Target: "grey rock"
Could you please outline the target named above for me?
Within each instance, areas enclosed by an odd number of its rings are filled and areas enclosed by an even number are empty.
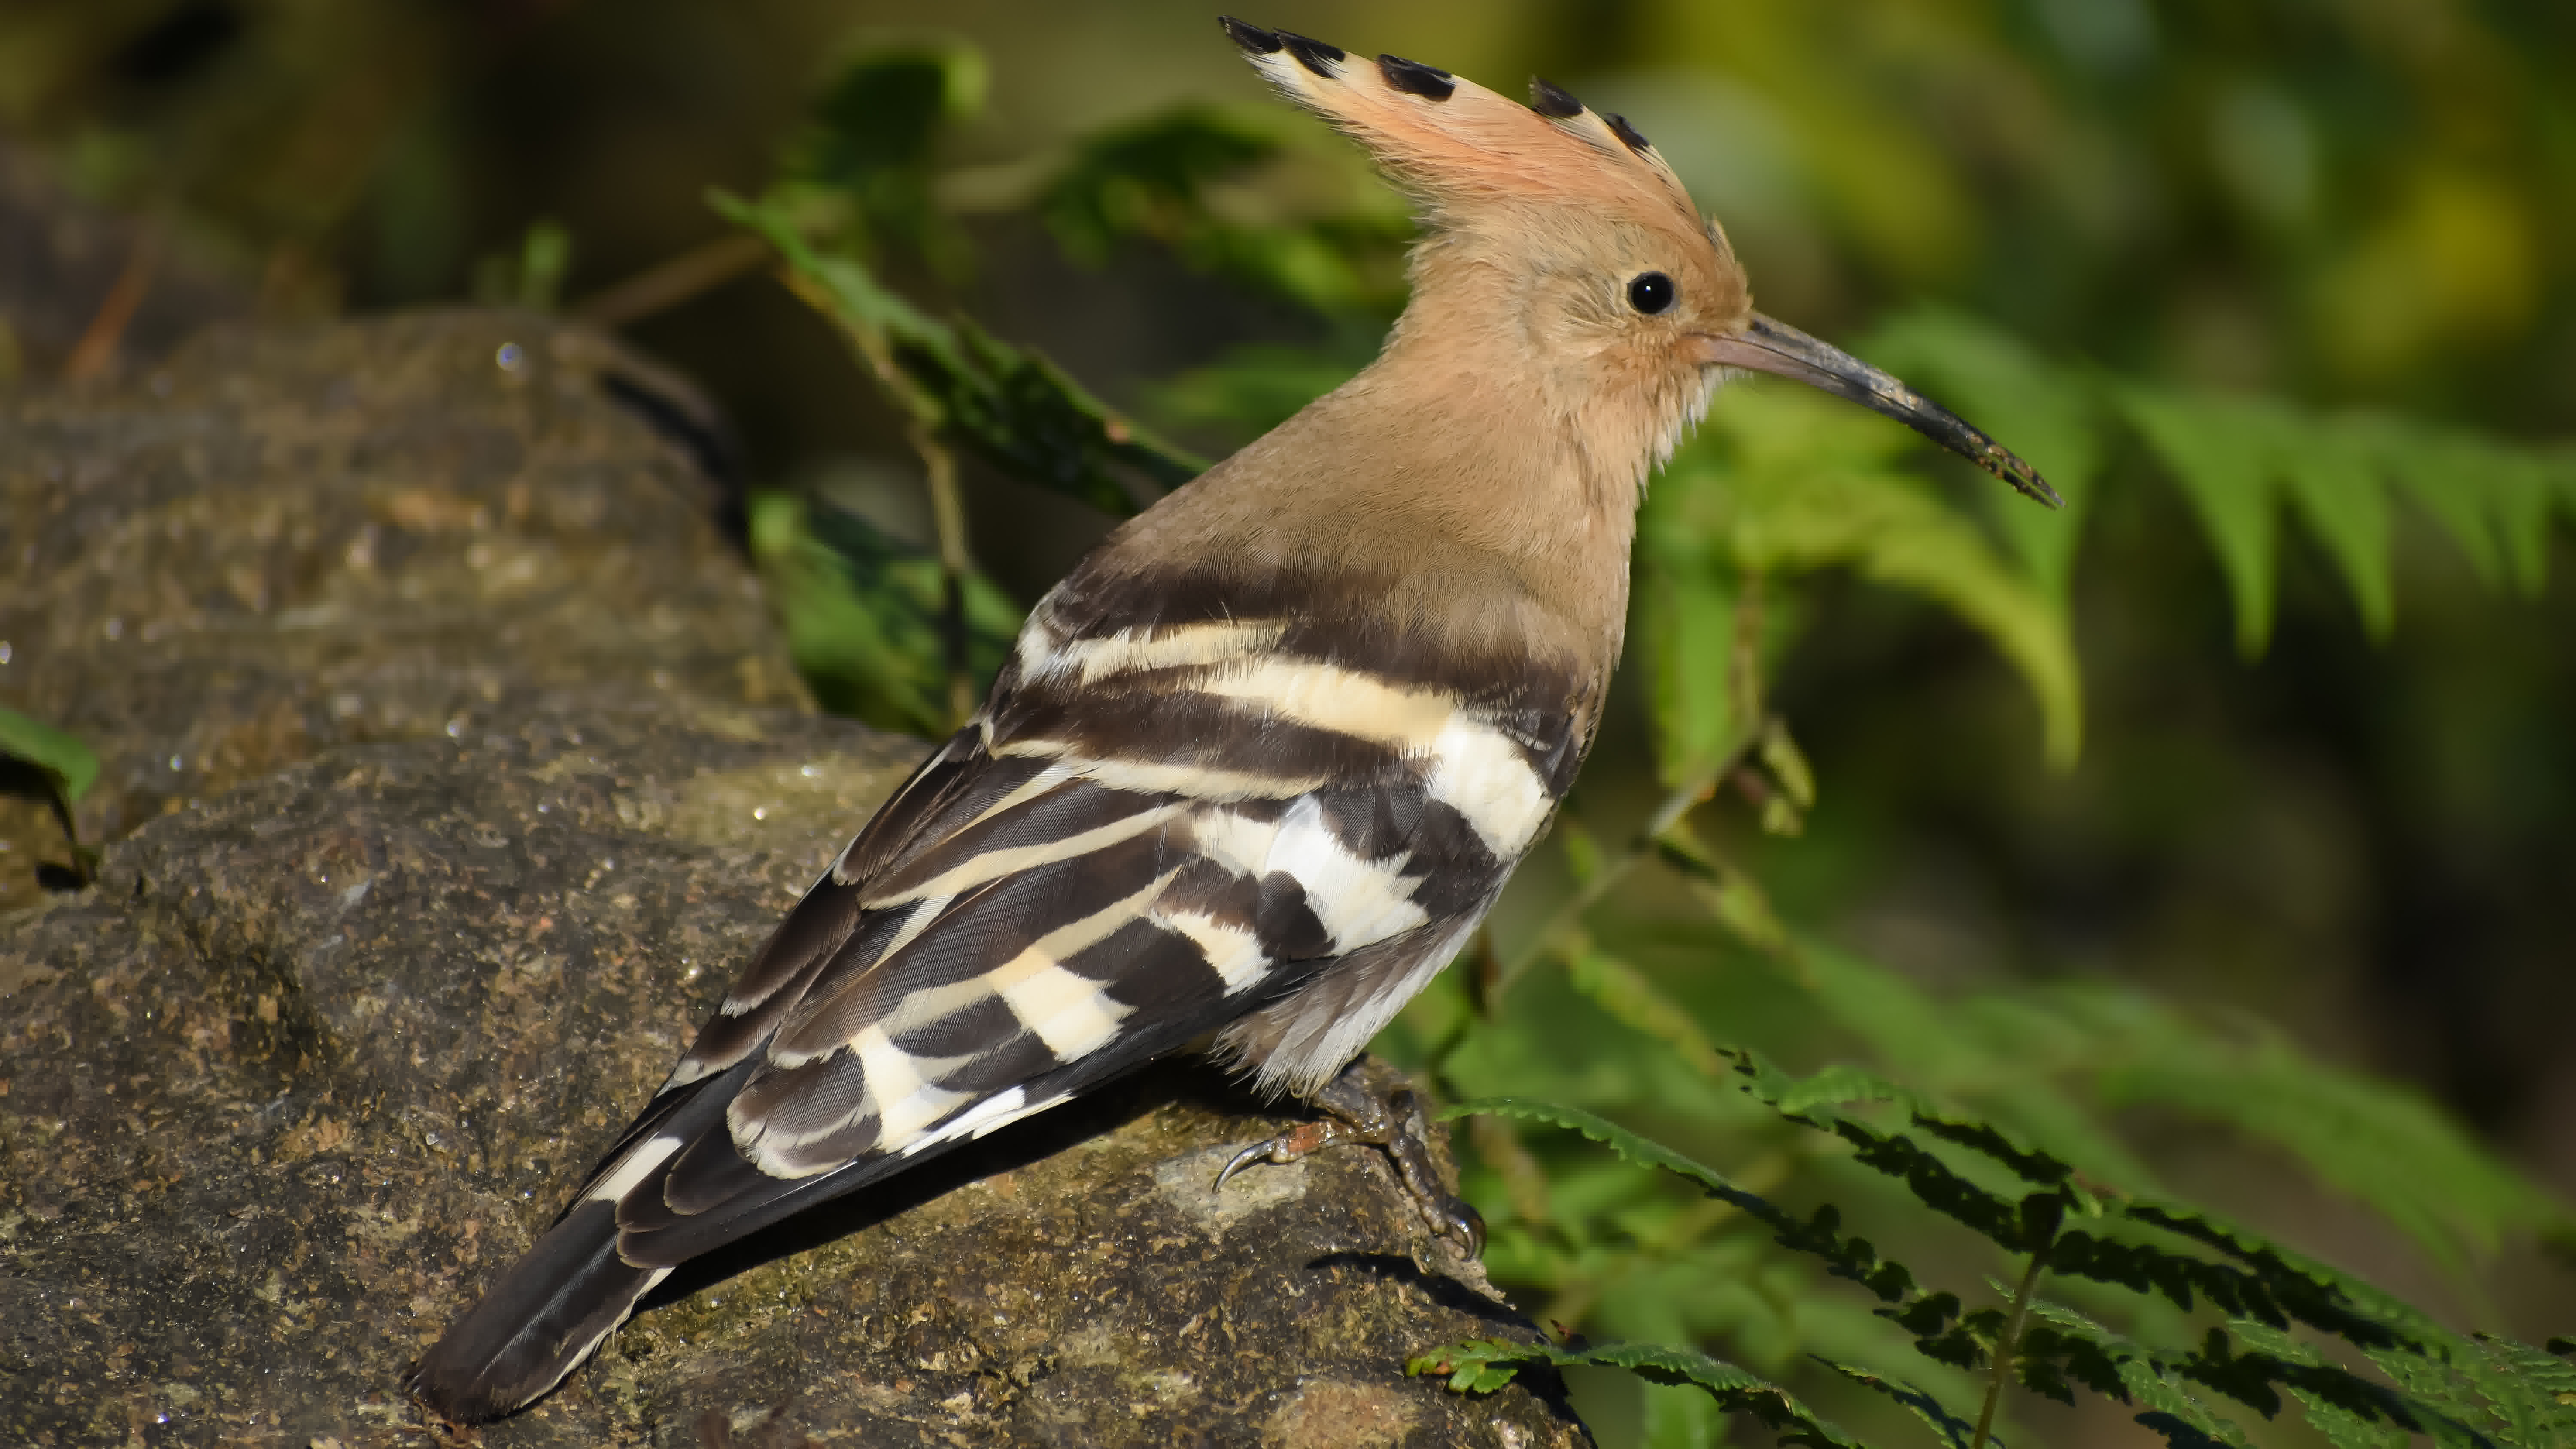
[[[4,701],[82,730],[109,759],[84,823],[109,844],[100,885],[76,896],[25,891],[0,923],[0,1444],[419,1444],[448,1439],[396,1391],[405,1365],[552,1216],[795,895],[921,749],[806,709],[748,574],[708,517],[719,497],[690,455],[689,395],[597,337],[520,316],[452,315],[211,340],[171,361],[167,387],[9,403],[0,476]],[[1208,1186],[1226,1153],[1284,1123],[1204,1067],[1174,1063],[692,1266],[554,1397],[472,1437],[486,1445],[1567,1445],[1588,1442],[1547,1380],[1473,1400],[1402,1372],[1408,1356],[1460,1338],[1532,1332],[1417,1217],[1376,1154],[1345,1150]],[[661,433],[606,394],[650,386]],[[44,849],[41,816],[4,836],[19,857]]]

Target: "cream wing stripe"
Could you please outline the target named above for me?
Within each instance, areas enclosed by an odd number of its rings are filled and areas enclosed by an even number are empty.
[[[728,1109],[728,1123],[739,1151],[772,1177],[807,1177],[838,1165],[830,1162],[807,1162],[791,1156],[795,1148],[835,1135],[865,1117],[878,1118],[878,1146],[884,1150],[897,1149],[971,1096],[939,1086],[936,1079],[968,1061],[971,1057],[924,1058],[902,1049],[877,1025],[858,1032],[845,1046],[858,1060],[865,1092],[858,1107],[803,1132],[785,1132],[764,1119],[745,1119],[740,1096]],[[800,1059],[810,1062],[827,1053]]]
[[[1554,798],[1515,741],[1492,727],[1462,714],[1454,718],[1439,734],[1433,748],[1433,766],[1426,781],[1431,795],[1459,812],[1500,861],[1514,861],[1530,847],[1554,807]]]
[[[1456,698],[1444,691],[1400,688],[1375,676],[1311,659],[1274,657],[1253,660],[1217,673],[1194,686],[1203,693],[1258,704],[1274,715],[1302,724],[1389,745],[1407,754],[1428,754],[1458,709]]]
[[[1061,766],[1051,766],[1004,796],[955,831],[959,834],[981,825],[1006,812],[1043,796],[1075,778],[1073,771]]]
[[[1077,858],[1155,829],[1189,807],[1177,802],[1142,809],[1109,823],[1051,841],[986,850],[935,877],[901,893],[864,901],[866,909],[879,909],[907,902],[959,894],[973,887],[1050,864]]]
[[[1058,760],[1073,774],[1106,788],[1145,794],[1181,794],[1198,801],[1221,802],[1248,799],[1285,799],[1310,792],[1330,782],[1323,774],[1284,775],[1114,758],[1091,757],[1067,742],[1041,737],[1030,737],[1001,742],[991,751],[1000,758],[1034,758]]]
[[[1249,819],[1233,811],[1219,808],[1204,810],[1193,815],[1189,823],[1192,844],[1197,853],[1232,873],[1257,879],[1272,868],[1272,851],[1284,821],[1266,822]]]
[[[1023,634],[1021,657],[1024,670],[1037,677],[1071,675],[1076,683],[1088,684],[1111,675],[1213,665],[1270,650],[1286,632],[1284,621],[1228,621],[1172,627],[1123,629],[1104,637],[1057,643],[1050,639],[1031,652],[1034,634]]]
[[[1147,903],[1158,896],[1178,872],[1167,872],[1144,889],[1099,912],[1045,934],[1009,962],[980,977],[1061,1062],[1075,1061],[1116,1037],[1120,1021],[1133,1010],[1109,996],[1106,984],[1064,969],[1060,962],[1140,918]]]
[[[969,1108],[901,1150],[903,1155],[911,1156],[936,1145],[963,1137],[981,1138],[1023,1119],[1062,1104],[1070,1098],[1071,1093],[1060,1093],[1037,1102],[1025,1102],[1025,1088],[1013,1087]]]
[[[1555,802],[1516,740],[1442,690],[1395,687],[1370,674],[1312,660],[1270,658],[1224,672],[1198,686],[1207,693],[1259,703],[1276,715],[1303,724],[1381,743],[1428,764],[1425,780],[1433,796],[1460,812],[1499,859],[1516,860],[1531,844]]]
[[[1062,970],[1058,963],[1139,918],[1147,902],[1160,893],[1177,872],[1167,872],[1144,889],[1105,908],[1042,935],[1008,961],[961,981],[909,991],[870,1029],[891,1037],[911,1035],[958,1011],[971,1008],[992,997],[1001,996],[1031,1030],[1046,1035],[1011,996],[1012,990],[1043,979],[1050,972],[1094,990],[1101,984]],[[1118,1013],[1110,1018],[1111,1025],[1128,1010],[1102,997],[1107,1008]],[[1046,1043],[1063,1061],[1072,1059],[1050,1039]]]
[[[1271,962],[1256,933],[1246,928],[1224,923],[1201,911],[1154,911],[1147,919],[1188,939],[1199,948],[1209,968],[1219,976],[1230,996],[1261,980]]]
[[[683,1146],[683,1139],[671,1136],[658,1136],[639,1144],[624,1157],[611,1172],[601,1178],[584,1196],[584,1200],[614,1202],[621,1200],[646,1177]]]
[[[923,898],[871,964],[869,970],[874,970],[909,946],[948,909],[955,898],[947,894]]]

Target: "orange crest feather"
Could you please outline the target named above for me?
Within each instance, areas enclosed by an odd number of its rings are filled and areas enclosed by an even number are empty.
[[[1700,231],[1706,226],[1676,175],[1645,139],[1620,118],[1600,116],[1545,81],[1533,81],[1534,106],[1520,104],[1482,86],[1420,63],[1383,55],[1373,63],[1304,36],[1265,30],[1226,18],[1224,27],[1270,83],[1362,144],[1387,173],[1422,199],[1434,225],[1456,224],[1481,206],[1563,206],[1615,215],[1642,223]]]

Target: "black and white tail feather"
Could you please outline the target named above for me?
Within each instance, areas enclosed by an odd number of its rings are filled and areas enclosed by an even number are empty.
[[[1265,585],[1203,575],[1105,578],[1085,569],[1041,602],[983,713],[920,768],[803,897],[564,1216],[416,1365],[410,1387],[452,1419],[481,1420],[512,1412],[560,1383],[676,1265],[796,1212],[1043,1109],[1208,1034],[1263,1087],[1309,1096],[1335,1074],[1456,951],[1553,811],[1583,750],[1581,684],[1523,661],[1459,663],[1334,601],[1375,597],[1367,579]]]

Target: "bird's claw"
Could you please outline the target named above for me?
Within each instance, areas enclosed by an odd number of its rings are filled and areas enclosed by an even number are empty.
[[[1356,1062],[1314,1096],[1314,1105],[1329,1115],[1251,1145],[1236,1153],[1219,1173],[1213,1186],[1218,1190],[1243,1169],[1257,1163],[1288,1165],[1327,1148],[1355,1142],[1381,1147],[1388,1153],[1409,1195],[1435,1234],[1454,1239],[1470,1259],[1480,1258],[1486,1241],[1484,1221],[1474,1208],[1444,1187],[1430,1151],[1428,1124],[1416,1095],[1407,1087],[1382,1092],[1363,1079]]]
[[[1212,1189],[1221,1190],[1229,1180],[1246,1167],[1263,1162],[1278,1165],[1291,1164],[1315,1152],[1349,1139],[1335,1135],[1333,1129],[1342,1124],[1332,1122],[1316,1122],[1301,1125],[1277,1136],[1251,1145],[1236,1154],[1217,1175]]]
[[[1435,1234],[1454,1239],[1466,1257],[1472,1260],[1480,1259],[1486,1243],[1486,1227],[1480,1213],[1461,1198],[1443,1192],[1437,1202],[1418,1204],[1432,1223]]]

